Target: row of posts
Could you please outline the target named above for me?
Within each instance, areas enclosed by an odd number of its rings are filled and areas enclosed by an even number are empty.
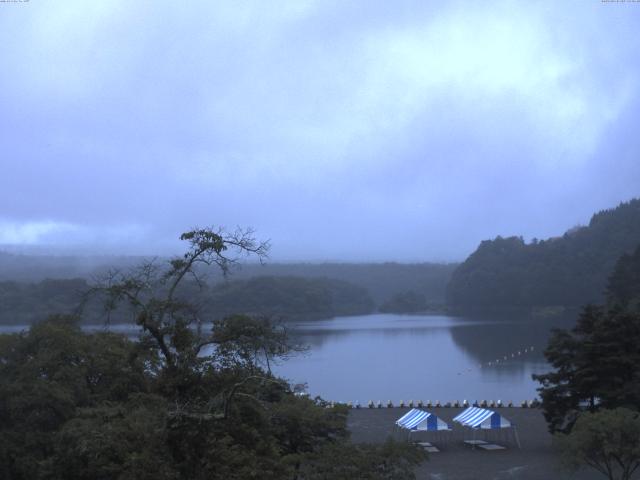
[[[484,400],[480,402],[476,401],[470,404],[467,400],[442,403],[439,401],[434,402],[428,401],[427,402],[419,401],[415,402],[411,400],[406,403],[402,400],[396,405],[390,400],[384,404],[380,401],[375,403],[370,400],[366,406],[371,409],[378,408],[429,408],[466,408],[470,406],[485,408],[511,408],[517,406],[524,408],[536,408],[540,406],[539,400],[534,399],[532,400],[525,400],[516,405],[511,401],[505,404],[501,400],[493,401]],[[361,403],[357,402],[347,402],[348,407],[357,409],[362,408]],[[335,406],[336,402],[330,402],[331,407]]]

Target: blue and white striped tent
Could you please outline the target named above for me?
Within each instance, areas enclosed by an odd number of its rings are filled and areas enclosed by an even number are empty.
[[[480,429],[485,431],[496,430],[500,431],[500,429],[511,428],[515,440],[519,448],[521,448],[520,443],[515,424],[512,423],[497,412],[479,407],[469,407],[452,419],[453,421],[476,430]]]
[[[395,422],[397,426],[411,431],[438,431],[451,430],[448,424],[433,414],[419,409],[412,409]]]
[[[469,407],[457,416],[452,420],[470,428],[490,429],[508,428],[512,427],[512,423],[497,412],[478,407]]]

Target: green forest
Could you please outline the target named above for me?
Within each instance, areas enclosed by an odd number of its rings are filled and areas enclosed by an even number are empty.
[[[261,276],[243,280],[218,283],[211,290],[208,300],[208,310],[218,317],[236,313],[292,318],[327,318],[335,316],[368,314],[374,312],[374,303],[366,289],[341,280],[322,278],[314,278]]]
[[[564,466],[576,471],[585,464],[610,479],[630,480],[640,465],[640,378],[637,371],[640,360],[640,247],[632,253],[621,256],[608,280],[606,290],[606,304],[584,306],[574,326],[568,329],[556,329],[552,334],[544,354],[552,370],[548,373],[532,375],[541,384],[538,390],[542,403],[542,409],[550,431],[555,437],[555,446],[561,456]]]
[[[351,444],[346,426],[347,408],[296,394],[288,383],[272,374],[270,364],[296,351],[297,347],[289,338],[287,329],[265,319],[236,314],[214,321],[210,328],[203,328],[197,309],[181,294],[186,277],[199,281],[196,263],[215,264],[225,272],[234,263],[227,250],[232,249],[262,257],[266,247],[247,236],[222,236],[208,229],[186,232],[182,237],[189,245],[186,253],[162,265],[147,262],[125,272],[114,273],[91,285],[90,292],[108,312],[126,304],[142,334],[136,341],[112,332],[83,333],[76,315],[54,315],[21,333],[0,335],[0,478],[9,480],[60,479],[96,480],[259,479],[315,479],[330,478],[413,479],[413,467],[425,459],[425,454],[414,446],[390,441],[380,445]]]
[[[202,270],[205,287],[184,282],[183,292],[206,317],[216,318],[232,313],[268,315],[284,319],[316,319],[344,315],[357,315],[375,312],[406,313],[431,311],[479,309],[566,307],[577,308],[584,304],[604,302],[606,282],[619,256],[631,253],[640,242],[640,200],[634,199],[615,208],[595,213],[587,226],[573,228],[560,237],[526,242],[519,236],[484,241],[462,264],[442,264],[430,263],[408,264],[388,263],[370,264],[328,263],[316,264],[246,263],[235,267],[228,279],[215,269],[206,267]],[[0,253],[0,323],[7,325],[28,324],[42,320],[52,313],[74,314],[92,278],[100,278],[114,269],[125,269],[145,260],[141,257],[67,257],[35,256]],[[98,323],[105,320],[96,304],[85,303],[83,322]],[[130,322],[131,318],[125,308],[111,314],[110,322]]]
[[[185,281],[181,288],[181,294],[198,309],[201,316],[211,320],[235,313],[240,313],[292,320],[299,319],[327,318],[340,315],[354,315],[371,313],[374,309],[373,301],[365,289],[341,280],[320,278],[278,277],[255,277],[247,280],[232,280],[219,282],[203,288],[192,282]],[[42,320],[52,313],[65,314],[76,314],[81,305],[84,323],[100,323],[106,320],[105,314],[94,299],[85,300],[84,295],[90,288],[90,283],[83,279],[58,280],[24,283],[8,281],[0,282],[0,302],[2,309],[0,316],[0,324],[11,325],[28,324]],[[128,309],[124,307],[110,313],[108,320],[113,323],[125,323],[133,321]]]
[[[181,286],[182,292],[200,311],[203,317],[216,318],[232,313],[267,315],[287,320],[328,318],[343,315],[358,315],[372,313],[384,304],[382,311],[421,311],[429,298],[429,305],[443,306],[446,284],[455,265],[423,264],[386,264],[280,264],[268,265],[246,264],[235,267],[228,278],[208,267],[201,270],[203,285],[187,281]],[[74,267],[67,271],[52,258],[45,257],[43,269],[29,268],[30,280],[13,279],[0,281],[0,325],[24,325],[43,320],[52,313],[68,314],[76,313],[93,278],[101,278],[115,268],[126,269],[135,257],[108,268],[104,265],[82,269]],[[415,288],[423,300],[417,308],[406,310],[406,306],[393,307],[398,297]],[[105,321],[104,314],[94,302],[84,302],[83,323],[99,323]],[[23,261],[29,266],[35,257],[5,254],[0,260],[7,268],[2,271],[5,277]],[[111,313],[109,321],[117,323],[132,322],[131,316],[125,307]],[[39,278],[46,273],[58,273],[60,278]],[[65,273],[83,274],[79,277],[64,278]],[[65,258],[74,266],[74,257]],[[139,262],[144,262],[143,258],[135,258]]]
[[[573,228],[560,237],[526,242],[519,236],[484,241],[462,264],[421,263],[417,264],[380,263],[376,264],[323,263],[319,264],[270,264],[246,263],[234,267],[229,279],[213,268],[205,267],[202,271],[205,288],[185,281],[183,292],[200,310],[203,316],[218,318],[231,313],[267,315],[284,319],[316,319],[344,315],[357,315],[375,312],[406,313],[448,310],[452,312],[476,309],[567,307],[576,308],[588,303],[604,302],[606,282],[619,256],[631,253],[640,242],[640,200],[634,199],[615,208],[595,213],[587,226]],[[34,256],[0,253],[0,324],[11,325],[28,324],[42,320],[52,313],[75,313],[92,279],[101,277],[114,269],[125,269],[145,260],[141,257],[68,257]],[[83,321],[95,324],[104,321],[104,316],[94,303],[85,303]],[[110,322],[131,322],[130,314],[123,308],[111,314]]]
[[[600,303],[604,300],[607,281],[617,261],[622,255],[631,253],[640,243],[640,199],[634,199],[615,208],[595,213],[587,226],[571,229],[560,237],[526,242],[520,237],[498,238],[481,242],[480,246],[455,270],[447,287],[447,304],[458,309],[508,307],[534,307],[557,306],[577,307],[589,303]]]
[[[255,277],[279,277],[324,278],[341,280],[366,289],[376,305],[380,305],[396,294],[412,290],[420,291],[429,303],[444,304],[446,285],[457,263],[396,263],[392,262],[374,263],[280,263],[267,260],[264,264],[246,262],[233,269],[232,276],[234,280],[248,280]],[[111,269],[125,269],[145,261],[145,257],[109,256],[76,256],[32,255],[12,253],[0,251],[0,281],[11,281],[23,284],[40,282],[47,279],[81,279],[90,280],[95,277],[103,275]],[[206,271],[210,285],[224,281],[223,275],[215,269],[209,267]]]

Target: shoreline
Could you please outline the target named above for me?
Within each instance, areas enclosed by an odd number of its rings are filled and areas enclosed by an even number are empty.
[[[602,477],[596,472],[585,469],[573,474],[562,470],[557,452],[553,448],[552,436],[548,432],[546,422],[539,408],[502,407],[495,410],[515,424],[522,449],[518,448],[512,437],[505,431],[492,431],[486,434],[488,441],[507,447],[500,451],[473,450],[464,444],[462,440],[473,438],[474,433],[469,429],[453,423],[451,419],[465,409],[452,407],[423,407],[449,424],[454,430],[449,434],[430,432],[411,433],[412,441],[429,441],[439,448],[441,452],[429,454],[429,459],[415,469],[417,480],[452,480],[517,479],[528,480],[547,479],[570,480],[595,480]],[[395,421],[411,409],[397,407],[393,408],[355,408],[348,411],[347,427],[351,434],[351,441],[355,443],[381,443],[390,437],[400,441],[407,441],[407,432],[395,429]],[[474,438],[484,438],[485,433],[476,431]],[[444,435],[450,435],[447,440]]]

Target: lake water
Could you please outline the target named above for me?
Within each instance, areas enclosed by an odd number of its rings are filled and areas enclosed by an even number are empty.
[[[547,323],[506,319],[501,320],[430,315],[373,314],[294,323],[290,325],[294,339],[309,346],[309,350],[273,367],[276,373],[294,383],[306,383],[311,396],[319,395],[328,400],[366,404],[369,400],[386,402],[413,401],[497,400],[519,402],[536,397],[538,384],[531,379],[532,373],[543,373],[549,370],[542,354],[547,342],[551,325]],[[110,329],[135,337],[139,328],[132,325],[112,325]],[[14,332],[22,330],[25,326],[3,326],[0,332]],[[96,325],[87,330],[104,328]]]
[[[538,384],[531,379],[532,373],[544,373],[549,369],[542,354],[549,336],[549,324],[505,320],[497,321],[433,315],[374,314],[300,323],[295,325],[296,337],[310,347],[309,351],[278,366],[275,372],[295,383],[308,383],[308,391],[312,396],[319,395],[328,400],[359,402],[364,405],[369,401],[413,401],[497,400],[519,402],[536,397]]]

